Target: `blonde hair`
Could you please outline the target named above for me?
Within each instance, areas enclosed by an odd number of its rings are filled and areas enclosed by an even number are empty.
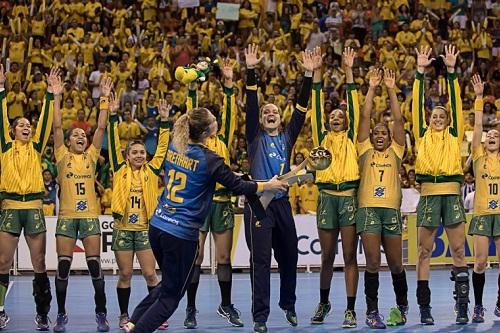
[[[175,123],[173,129],[172,141],[177,151],[183,155],[186,151],[189,140],[196,142],[200,141],[204,132],[208,131],[212,121],[211,114],[209,110],[205,108],[196,108],[187,112],[178,119]]]

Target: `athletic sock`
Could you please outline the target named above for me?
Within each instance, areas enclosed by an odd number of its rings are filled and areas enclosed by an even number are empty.
[[[320,289],[320,303],[324,304],[328,304],[329,302],[330,287],[325,289]]]
[[[227,306],[231,305],[231,301],[232,279],[232,268],[230,264],[218,264],[217,267],[218,282],[219,284],[221,295],[221,306]]]
[[[148,285],[147,288],[148,289],[148,293],[149,293],[159,285],[151,286]]]
[[[0,312],[4,312],[4,310],[5,300],[9,284],[9,274],[0,274]]]
[[[187,291],[187,307],[196,307],[196,295],[199,284],[199,282],[201,267],[200,265],[195,265],[194,267],[192,279]]]
[[[431,295],[431,291],[429,288],[429,281],[427,280],[418,280],[417,283],[416,296],[417,294],[417,302],[419,306],[430,306]]]
[[[379,278],[379,272],[373,273],[365,271],[364,276],[364,288],[367,306],[367,313],[374,311],[378,311],[378,300]]]
[[[120,314],[128,314],[128,309],[131,291],[131,287],[125,288],[121,288],[117,287],[117,293],[119,306],[120,310]]]
[[[474,291],[475,305],[482,305],[484,285],[485,285],[485,273],[477,273],[473,271],[472,276],[473,289]]]
[[[351,296],[347,296],[347,309],[350,310],[354,311],[355,307],[356,297]]]
[[[407,306],[408,304],[407,295],[408,291],[408,287],[406,278],[405,269],[401,272],[396,274],[392,274],[391,273],[393,286],[396,297],[396,304],[402,306]]]

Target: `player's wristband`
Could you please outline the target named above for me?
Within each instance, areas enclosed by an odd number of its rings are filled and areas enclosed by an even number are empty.
[[[476,97],[474,104],[474,110],[477,111],[483,111],[484,102],[483,99],[477,98]]]
[[[109,108],[109,98],[107,97],[101,97],[100,100],[100,104],[99,106],[100,110],[108,110]]]
[[[305,71],[305,72],[304,76],[307,77],[312,77],[313,76],[313,72],[311,71]]]

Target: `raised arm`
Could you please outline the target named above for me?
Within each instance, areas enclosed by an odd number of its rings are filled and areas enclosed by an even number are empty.
[[[395,90],[396,86],[396,75],[394,71],[384,68],[384,83],[386,86],[389,95],[391,112],[393,117],[394,122],[393,129],[393,138],[398,145],[403,146],[405,145],[405,138],[404,123],[400,107]]]
[[[198,106],[197,83],[195,82],[191,82],[188,86],[188,95],[186,101],[186,105],[187,111],[198,107]]]
[[[43,153],[45,147],[48,141],[52,128],[54,105],[54,97],[52,91],[52,87],[49,85],[46,92],[40,116],[39,121],[35,134],[33,138],[34,147],[40,154]],[[57,68],[51,68],[50,76],[53,76],[57,75]]]
[[[435,59],[430,57],[433,49],[426,46],[422,46],[420,52],[417,48],[415,50],[417,57],[417,70],[415,79],[413,85],[412,100],[413,98],[412,106],[413,130],[415,138],[418,141],[425,133],[427,126],[425,122],[424,95],[424,80],[425,68],[431,64]]]
[[[312,87],[312,77],[314,71],[320,69],[322,65],[321,54],[321,48],[317,47],[313,50],[306,50],[303,54],[301,65],[305,71],[304,78],[294,111],[290,121],[285,130],[285,134],[289,141],[292,147],[295,143],[302,129],[304,123]]]
[[[263,60],[263,56],[258,57],[258,45],[252,44],[245,49],[245,55],[247,71],[246,90],[246,138],[248,142],[254,141],[258,133],[260,125],[259,118],[259,109],[257,91],[257,83],[255,71],[255,66]]]
[[[447,75],[449,98],[450,113],[451,119],[450,126],[450,130],[452,134],[462,140],[464,133],[464,125],[462,109],[462,103],[460,89],[458,82],[457,75],[455,72],[455,66],[459,51],[452,45],[447,45],[445,48],[445,55],[441,55],[447,68]]]
[[[359,128],[359,132],[357,138],[357,142],[363,142],[369,138],[370,134],[371,114],[373,107],[373,100],[375,93],[376,88],[380,83],[382,79],[382,72],[378,69],[373,69],[368,73],[369,81],[369,88],[365,100],[365,104],[362,112],[360,116]]]
[[[324,98],[322,90],[322,67],[315,70],[313,75],[312,96],[311,128],[312,130],[313,145],[316,147],[321,145],[321,143],[325,137],[326,129],[324,125]],[[321,59],[322,62],[322,56]]]
[[[0,121],[0,138],[1,142],[0,146],[1,152],[6,151],[8,145],[12,140],[9,134],[10,123],[9,122],[7,110],[7,102],[5,86],[6,77],[5,77],[3,65],[0,62],[0,103],[1,111],[0,115],[2,118]]]
[[[237,118],[236,109],[236,102],[233,87],[233,67],[229,58],[226,58],[223,62],[222,67],[222,71],[224,78],[224,85],[223,89],[224,93],[224,97],[222,109],[221,122],[221,126],[219,130],[219,138],[225,143],[227,148],[230,149],[230,145],[232,144],[234,132],[236,127]]]
[[[94,134],[93,140],[93,144],[96,149],[101,149],[104,138],[108,117],[109,105],[112,99],[114,103],[116,98],[112,92],[113,86],[113,82],[110,77],[106,77],[101,81],[100,88],[101,95],[100,98],[100,110],[97,122],[97,128]]]
[[[166,100],[160,100],[159,103],[158,108],[160,116],[160,127],[157,148],[154,156],[148,164],[149,168],[157,175],[160,174],[165,157],[167,151],[171,133],[172,123],[169,118],[171,106],[167,104]]]
[[[348,137],[354,142],[356,137],[359,123],[359,116],[360,112],[359,107],[359,99],[358,95],[354,81],[352,69],[354,63],[355,55],[355,51],[351,48],[345,48],[343,54],[343,60],[345,67],[346,83],[347,105],[348,127]]]
[[[50,87],[51,85],[54,96],[54,107],[53,124],[54,146],[55,150],[60,147],[64,144],[64,133],[62,127],[62,119],[61,106],[60,108],[62,98],[63,86],[59,70],[57,70],[54,74],[51,69],[51,72],[47,80]]]
[[[483,130],[483,100],[484,82],[482,82],[481,77],[477,74],[472,77],[472,80],[471,80],[476,98],[474,105],[475,117],[474,129],[473,134],[472,145],[472,149],[475,149],[481,146],[481,142]]]
[[[109,158],[112,170],[115,174],[121,167],[126,165],[121,152],[121,148],[119,135],[118,130],[118,117],[117,112],[119,105],[118,100],[114,98],[110,98],[109,105],[109,110],[110,114],[109,119],[108,132]]]

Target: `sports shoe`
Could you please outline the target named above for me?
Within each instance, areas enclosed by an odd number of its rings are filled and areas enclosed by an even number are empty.
[[[2,329],[6,328],[8,323],[9,323],[10,319],[6,313],[5,311],[1,311],[0,314],[0,329]]]
[[[160,325],[157,329],[158,330],[167,330],[169,326],[169,325],[168,321],[166,321]]]
[[[376,311],[372,311],[367,315],[366,322],[367,326],[368,326],[372,329],[383,329],[387,328],[383,321],[383,317],[379,314],[379,312],[375,310]]]
[[[108,332],[110,328],[106,317],[106,313],[97,313],[96,315],[97,331],[100,332]]]
[[[431,314],[431,307],[429,306],[420,306],[420,316],[421,324],[426,325],[434,325],[434,320]]]
[[[68,318],[67,314],[63,313],[59,313],[57,316],[56,321],[56,323],[52,330],[55,332],[65,332],[66,330],[65,326],[68,322]]]
[[[136,326],[131,322],[129,322],[125,325],[124,325],[123,329],[125,333],[127,333],[131,332],[131,330]]]
[[[485,310],[482,305],[475,305],[474,310],[472,317],[472,322],[477,323],[483,323],[484,321],[484,314]]]
[[[344,313],[344,320],[342,326],[344,328],[353,328],[357,327],[357,324],[356,315],[355,311],[347,309]]]
[[[195,307],[187,307],[186,310],[186,317],[184,323],[184,328],[189,329],[195,329],[197,326],[196,315],[197,311]]]
[[[125,314],[121,314],[119,318],[119,326],[120,330],[123,330],[125,325],[129,322],[130,319],[128,313],[123,313]]]
[[[244,325],[243,321],[240,318],[240,312],[239,310],[235,308],[233,304],[228,305],[230,306],[225,306],[219,305],[218,309],[217,310],[217,314],[222,317],[227,319],[228,323],[235,327],[243,327]]]
[[[320,325],[318,324],[323,324],[325,319],[331,312],[331,303],[329,302],[327,303],[319,303],[317,307],[316,308],[314,316],[311,319],[311,324]]]
[[[500,308],[498,305],[497,307],[496,305],[495,310],[494,312],[495,316],[500,317]]]
[[[50,328],[50,323],[49,319],[47,315],[41,315],[37,314],[35,318],[36,330],[41,331],[48,331]]]
[[[390,326],[396,326],[405,325],[407,318],[406,316],[408,312],[408,306],[403,306],[399,305],[395,308],[391,308],[390,310],[389,317],[387,321],[387,325]]]
[[[456,309],[457,307],[457,311],[456,324],[461,325],[467,324],[469,320],[468,313],[468,304],[466,303],[460,303],[462,304],[457,304]]]
[[[290,325],[295,328],[298,324],[298,319],[295,310],[284,310],[285,318],[289,324]]]
[[[254,325],[254,333],[267,333],[267,327],[265,322],[255,322]]]

